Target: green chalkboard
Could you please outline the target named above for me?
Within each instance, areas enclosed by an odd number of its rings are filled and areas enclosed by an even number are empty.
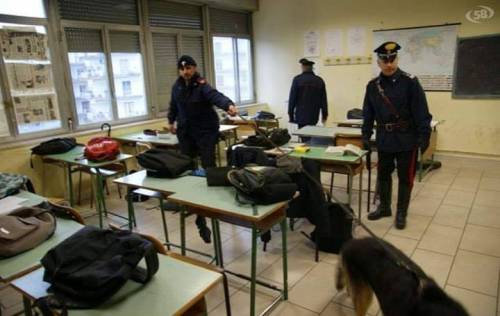
[[[458,39],[454,74],[453,93],[453,98],[500,98],[500,34],[491,35]]]

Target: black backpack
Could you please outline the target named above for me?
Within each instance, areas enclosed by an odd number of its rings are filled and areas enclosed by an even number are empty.
[[[298,188],[289,175],[275,167],[253,166],[255,167],[246,167],[242,169],[228,171],[228,177],[229,181],[237,190],[236,199],[243,204],[257,204],[266,205],[292,199]]]
[[[50,140],[43,142],[36,146],[31,149],[31,155],[37,155],[41,156],[55,154],[59,154],[67,152],[77,146],[76,138],[55,138]],[[31,160],[30,162],[31,168],[33,168],[33,164]]]
[[[92,308],[104,302],[116,293],[129,279],[144,284],[148,282],[158,269],[158,255],[152,243],[136,234],[129,231],[119,231],[105,230],[90,226],[86,226],[47,252],[41,260],[42,265],[45,269],[43,280],[51,284],[48,293],[54,293],[46,298],[52,307],[83,308]],[[138,267],[138,263],[145,257],[146,269]]]
[[[254,119],[259,120],[271,120],[276,118],[274,114],[270,112],[266,111],[258,111],[254,117]]]
[[[178,177],[187,171],[195,169],[195,161],[186,155],[184,155],[172,150],[157,148],[152,148],[136,157],[138,162],[143,168],[147,170],[147,175],[152,177],[163,178],[174,178]]]
[[[320,233],[316,228],[310,235],[310,240],[316,243],[317,249],[325,252],[338,254],[344,243],[351,239],[352,239],[352,218],[346,215],[343,209],[338,204],[331,202],[327,202],[326,206],[330,228],[328,232],[324,232]],[[344,204],[348,209],[351,206]]]
[[[363,111],[362,109],[354,108],[355,109],[348,110],[347,115],[347,119],[363,119]]]
[[[31,149],[31,153],[34,154],[44,156],[42,155],[59,154],[64,153],[74,148],[77,144],[75,138],[55,138],[50,140],[43,142],[36,146]]]
[[[277,146],[282,146],[286,144],[290,141],[291,137],[288,131],[288,129],[276,128],[269,133],[269,137],[273,144]]]

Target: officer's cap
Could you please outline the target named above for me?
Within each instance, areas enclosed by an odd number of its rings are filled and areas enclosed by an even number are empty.
[[[197,66],[196,62],[192,57],[187,55],[184,55],[180,57],[177,64],[178,69],[182,68],[186,66]]]
[[[377,53],[378,57],[385,58],[397,55],[397,51],[401,49],[401,47],[398,43],[391,41],[382,44],[373,51]]]
[[[305,66],[310,66],[315,64],[316,63],[305,58],[303,58],[299,60],[299,63]]]

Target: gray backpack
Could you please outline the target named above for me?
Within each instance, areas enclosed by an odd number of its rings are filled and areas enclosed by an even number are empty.
[[[40,244],[52,236],[56,228],[56,219],[52,212],[48,210],[36,207],[24,207],[16,210],[7,215],[0,215],[0,258],[10,257],[31,249]]]

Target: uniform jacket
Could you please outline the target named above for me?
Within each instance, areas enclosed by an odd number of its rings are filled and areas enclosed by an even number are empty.
[[[381,74],[376,78],[373,79],[367,84],[363,107],[363,119],[364,119],[362,131],[364,139],[369,139],[372,135],[375,120],[379,128],[377,130],[377,147],[378,151],[393,152],[408,151],[413,149],[424,141],[429,141],[431,130],[430,124],[432,116],[429,112],[425,94],[417,78],[399,69],[392,76],[388,77]],[[401,120],[406,121],[411,125],[406,129],[396,129],[390,132],[380,127],[382,124],[395,123],[396,119],[390,109],[383,101],[377,87],[377,80],[380,80],[380,84],[386,95],[390,100],[399,114]]]
[[[180,76],[172,87],[170,107],[167,116],[170,125],[177,121],[177,128],[182,130],[197,131],[217,131],[219,127],[219,118],[213,107],[213,104],[226,111],[233,102],[224,95],[213,88],[197,73],[192,78],[188,86],[186,86],[184,79]]]
[[[293,79],[292,86],[290,91],[288,111],[290,122],[306,125],[316,125],[318,121],[320,109],[322,114],[322,118],[326,118],[328,114],[327,98],[325,84],[322,78],[316,75],[311,71],[304,72]]]

